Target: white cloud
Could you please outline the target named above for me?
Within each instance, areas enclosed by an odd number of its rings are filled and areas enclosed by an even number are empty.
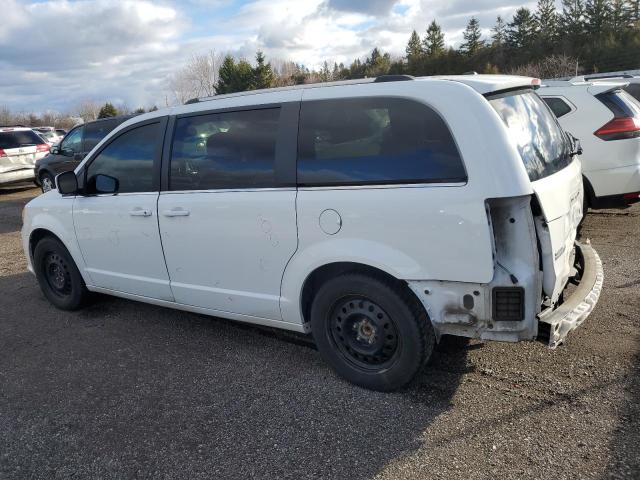
[[[477,16],[486,32],[492,26],[498,13],[508,19],[522,3],[515,0],[290,0],[248,0],[239,8],[233,0],[121,0],[52,0],[34,3],[3,0],[3,25],[0,31],[0,103],[5,103],[15,110],[66,110],[86,98],[104,101],[124,102],[131,106],[163,104],[167,77],[192,55],[213,49],[219,52],[229,52],[252,59],[257,49],[262,49],[269,58],[288,59],[316,68],[325,60],[345,62],[367,55],[375,45],[396,55],[402,55],[408,38],[413,28],[423,35],[429,22],[435,19],[443,26],[448,44],[459,43],[464,26],[472,15]],[[533,8],[534,1],[523,3]]]

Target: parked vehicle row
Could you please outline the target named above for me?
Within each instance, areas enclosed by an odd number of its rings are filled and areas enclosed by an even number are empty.
[[[514,342],[545,337],[553,348],[586,319],[597,302],[603,282],[602,264],[592,246],[575,240],[583,212],[583,180],[578,147],[536,92],[538,80],[522,77],[473,75],[430,78],[397,76],[224,95],[131,118],[115,128],[93,148],[75,170],[58,174],[55,189],[31,201],[24,209],[23,246],[30,266],[47,298],[59,308],[73,310],[87,302],[89,292],[100,292],[168,307],[312,334],[323,358],[344,378],[368,388],[391,391],[410,383],[432,354],[434,345],[444,335]]]
[[[34,165],[37,160],[46,156],[49,151],[49,146],[43,138],[30,128],[24,127],[0,127],[0,186],[32,180],[34,177]]]

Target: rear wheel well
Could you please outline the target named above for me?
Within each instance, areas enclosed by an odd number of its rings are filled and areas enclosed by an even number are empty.
[[[368,265],[350,262],[337,262],[321,266],[313,271],[306,279],[302,290],[301,301],[301,308],[303,316],[303,322],[307,324],[310,320],[311,305],[315,294],[322,284],[338,276],[349,273],[358,273],[377,278],[381,278],[393,284],[406,291],[424,310],[424,307],[415,294],[404,281],[398,279],[383,270]]]

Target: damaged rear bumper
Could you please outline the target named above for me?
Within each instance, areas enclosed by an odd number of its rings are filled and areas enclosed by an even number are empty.
[[[538,316],[539,321],[549,325],[549,347],[554,348],[563,342],[569,332],[581,325],[591,312],[597,303],[602,289],[604,277],[602,263],[597,253],[588,242],[585,243],[576,242],[576,265],[581,272],[579,284],[569,297],[565,298],[564,302],[554,309],[550,308],[541,312]]]

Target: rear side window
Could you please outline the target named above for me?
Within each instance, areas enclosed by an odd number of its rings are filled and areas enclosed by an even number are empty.
[[[635,98],[638,101],[640,101],[640,83],[630,83],[629,85],[625,87],[625,91]]]
[[[0,132],[0,149],[10,149],[43,144],[44,140],[32,130],[17,130],[19,131],[5,132]]]
[[[560,98],[552,97],[543,98],[544,102],[548,105],[557,118],[559,118],[571,112],[572,108],[568,103]]]
[[[462,161],[450,131],[440,116],[426,105],[406,99],[396,98],[374,97],[349,99],[309,101],[302,104],[299,131],[298,180],[299,185],[314,186],[404,183],[456,182],[466,182],[466,175]]]
[[[565,134],[558,123],[555,117],[539,96],[530,90],[524,90],[489,97],[490,103],[504,122],[510,136],[516,144],[530,180],[535,181],[560,171],[571,163],[570,147]]]
[[[118,136],[101,151],[93,160],[87,168],[87,185],[91,186],[93,177],[98,174],[102,174],[117,178],[119,182],[119,193],[142,192],[148,192],[153,191],[153,165],[161,138],[160,123],[155,123],[132,129]]]
[[[169,190],[199,190],[270,187],[275,186],[275,171],[276,141],[279,126],[280,108],[267,108],[256,110],[216,113],[179,118],[176,123],[170,166]]]
[[[85,127],[84,142],[84,151],[87,152],[91,151],[101,140],[117,126],[121,123],[120,121],[106,120],[92,123],[88,123]]]

